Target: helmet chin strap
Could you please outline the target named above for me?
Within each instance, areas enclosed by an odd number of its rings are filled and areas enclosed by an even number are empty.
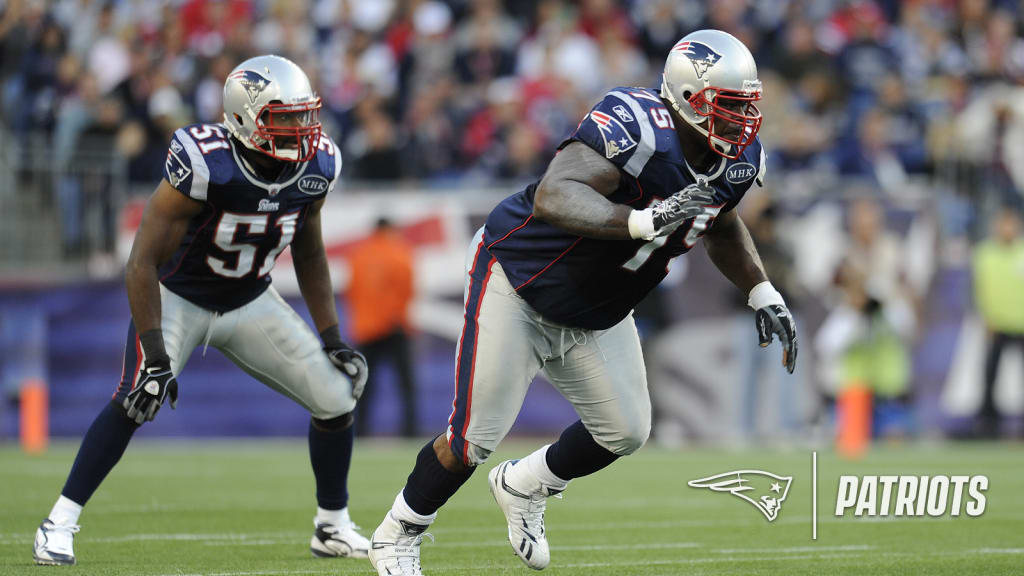
[[[725,154],[730,154],[733,145],[721,139],[716,135],[711,134],[697,123],[690,120],[689,115],[683,112],[680,107],[672,92],[663,80],[661,92],[661,96],[669,101],[670,105],[677,113],[681,117],[692,127],[705,137],[720,151]]]

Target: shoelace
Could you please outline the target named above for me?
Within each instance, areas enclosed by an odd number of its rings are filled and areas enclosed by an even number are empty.
[[[425,536],[433,543],[435,538],[429,533],[424,533],[410,539],[396,539],[395,552],[394,556],[397,567],[401,570],[401,574],[415,576],[422,575],[418,550],[422,543]]]
[[[545,534],[545,520],[544,516],[546,508],[546,498],[539,495],[533,495],[529,500],[525,512],[520,512],[527,525],[531,529],[535,527],[539,529],[541,535]]]

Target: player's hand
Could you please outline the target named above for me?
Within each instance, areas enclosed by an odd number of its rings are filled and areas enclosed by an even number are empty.
[[[178,384],[172,373],[169,365],[165,362],[156,362],[142,368],[138,383],[128,394],[123,403],[129,418],[140,424],[146,421],[152,421],[160,407],[169,395],[171,408],[176,409],[178,390]]]
[[[761,308],[756,311],[755,322],[761,348],[770,345],[773,339],[773,335],[778,337],[783,350],[782,361],[788,372],[793,374],[798,350],[798,340],[794,322],[791,314],[785,305],[772,304]]]
[[[352,385],[352,395],[357,400],[361,397],[368,378],[368,368],[366,358],[359,352],[342,342],[339,346],[325,346],[324,350],[332,364],[350,378]]]
[[[714,191],[705,184],[691,184],[669,197],[656,202],[644,210],[635,211],[630,214],[629,225],[631,238],[649,240],[672,233],[685,221],[696,217],[704,213],[704,208],[712,202]]]
[[[704,207],[712,202],[713,191],[710,187],[700,184],[691,184],[667,198],[655,203],[651,206],[656,237],[669,234],[684,221],[701,215],[704,211]]]

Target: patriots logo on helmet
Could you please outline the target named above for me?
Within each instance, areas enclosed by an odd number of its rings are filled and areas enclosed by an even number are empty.
[[[271,81],[253,70],[240,70],[228,76],[228,80],[235,80],[239,82],[245,90],[247,94],[251,104],[255,105],[256,101],[259,96],[271,82]]]
[[[680,51],[690,60],[694,67],[698,78],[703,78],[704,74],[720,60],[722,56],[707,45],[703,43],[695,41],[680,41],[673,49],[673,51]]]
[[[606,157],[610,159],[633,148],[637,145],[636,141],[632,138],[620,121],[602,112],[594,110],[590,113],[590,117],[595,123],[600,131],[605,143],[605,151]]]
[[[782,502],[786,499],[792,478],[780,476],[765,471],[753,470],[739,470],[719,474],[695,480],[689,481],[688,485],[695,488],[706,488],[718,492],[727,492],[744,500],[755,506],[766,518],[770,522],[775,520],[781,508]]]

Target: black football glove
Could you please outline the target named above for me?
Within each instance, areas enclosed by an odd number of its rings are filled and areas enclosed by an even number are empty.
[[[783,305],[771,304],[756,310],[755,322],[761,348],[770,345],[773,339],[773,335],[777,335],[783,350],[782,361],[788,372],[793,374],[798,350],[798,341],[794,321],[788,309]]]
[[[176,408],[178,392],[178,385],[168,363],[163,361],[158,361],[142,367],[138,383],[128,394],[122,405],[126,409],[128,418],[133,419],[138,424],[153,420],[157,412],[168,396],[170,397],[170,405],[172,409]]]
[[[652,204],[649,208],[652,212],[655,237],[671,234],[683,222],[703,214],[704,208],[712,202],[714,191],[705,184],[691,184],[669,197]]]
[[[368,367],[366,359],[361,353],[352,348],[347,344],[343,342],[332,346],[325,346],[324,350],[332,364],[344,374],[349,377],[352,383],[352,395],[357,400],[361,397],[368,378]]]

